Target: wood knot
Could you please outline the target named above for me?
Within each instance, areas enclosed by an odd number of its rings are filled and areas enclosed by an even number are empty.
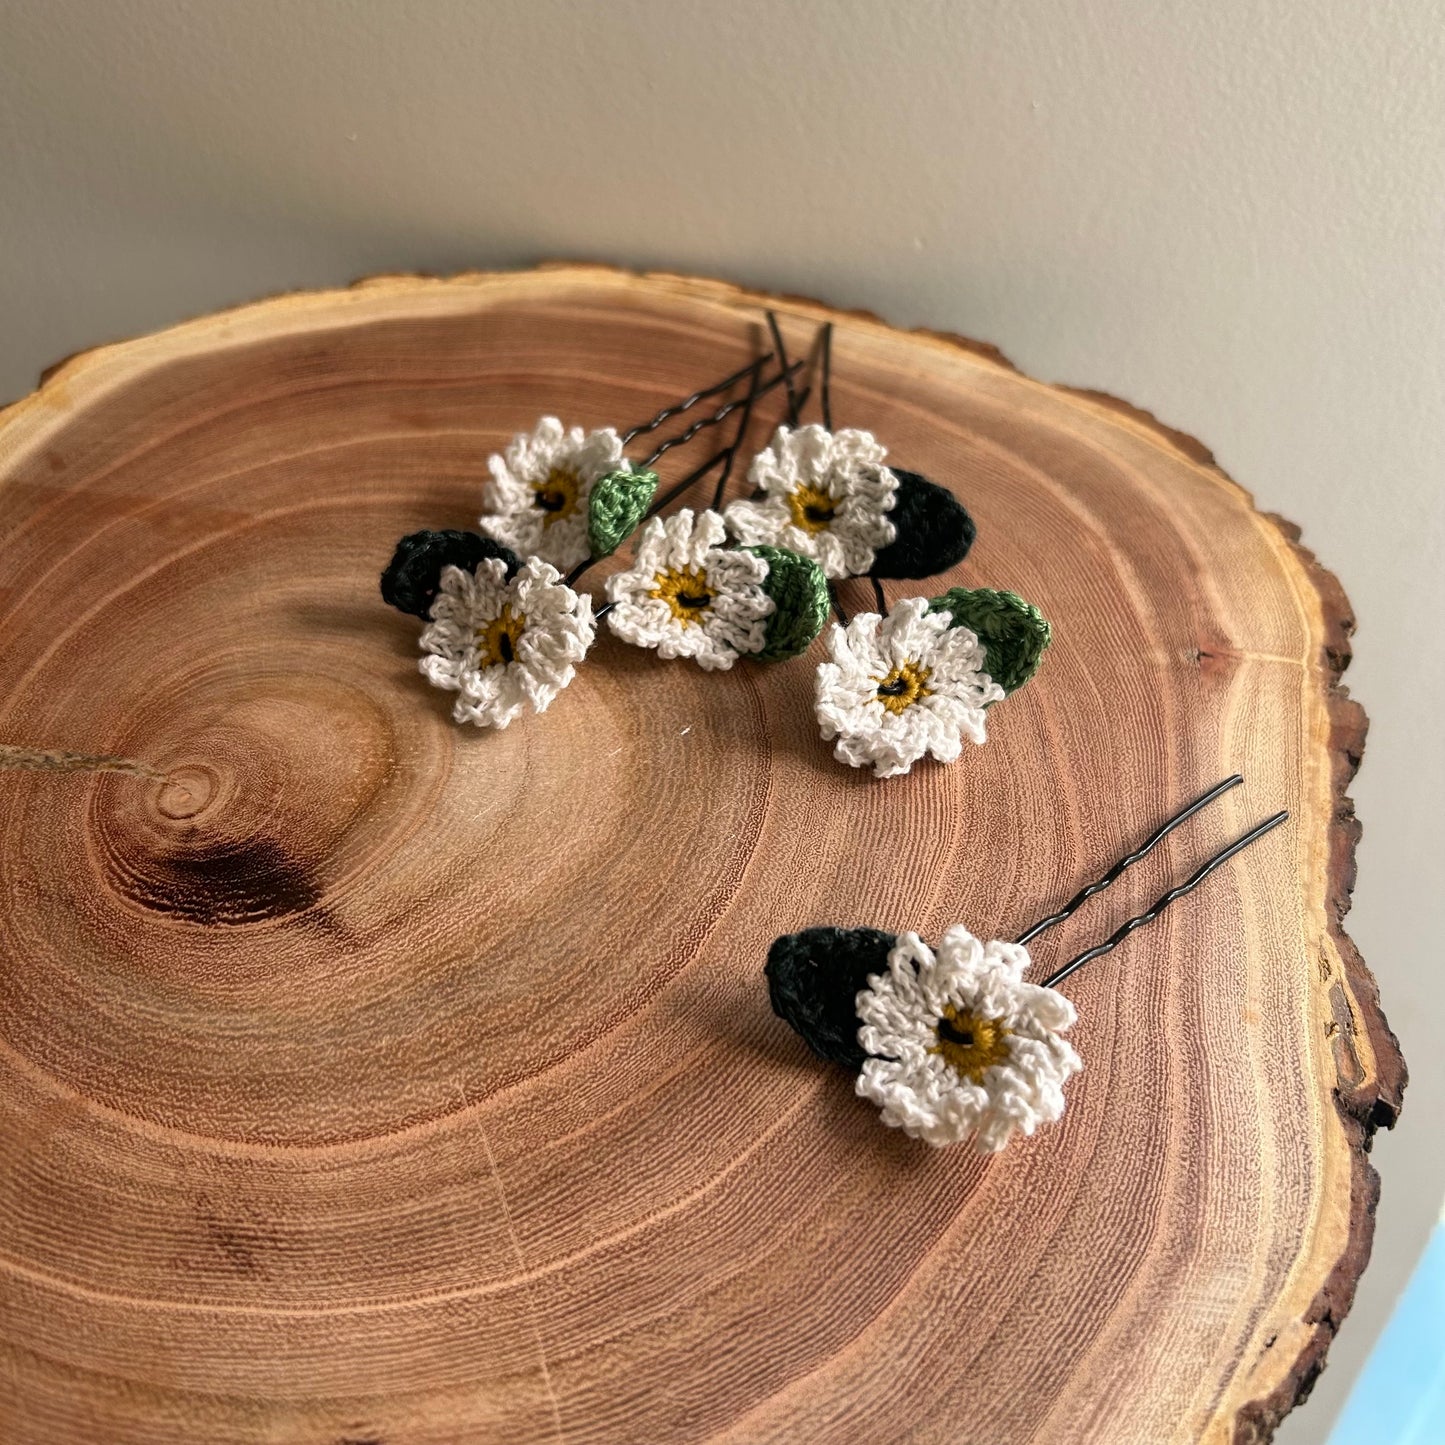
[[[219,791],[219,780],[214,770],[202,765],[187,765],[171,772],[160,789],[156,804],[158,810],[163,817],[174,820],[192,819],[205,810]]]
[[[280,845],[266,838],[205,844],[187,850],[163,854],[133,880],[134,897],[146,908],[208,926],[229,926],[250,924],[300,913],[317,906],[322,892],[312,874]]]

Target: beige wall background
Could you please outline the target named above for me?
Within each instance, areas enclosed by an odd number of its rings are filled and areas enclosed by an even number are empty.
[[[1384,1183],[1374,1260],[1312,1404],[1287,1422],[1282,1442],[1322,1441],[1445,1197],[1445,984],[1438,940],[1442,899],[1442,481],[1445,477],[1445,12],[1436,0],[861,0],[489,0],[0,0],[0,399],[25,393],[41,367],[74,350],[283,289],[332,286],[380,269],[453,270],[563,256],[713,273],[991,340],[1032,374],[1118,393],[1204,440],[1261,502],[1303,524],[1306,540],[1342,578],[1361,620],[1351,684],[1372,716],[1371,744],[1354,793],[1366,828],[1352,929],[1375,973],[1414,1074],[1402,1125],[1375,1148]]]

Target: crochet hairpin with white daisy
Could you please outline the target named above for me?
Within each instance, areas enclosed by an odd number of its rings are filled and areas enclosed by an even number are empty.
[[[653,503],[659,478],[651,468],[665,453],[730,415],[741,402],[728,403],[660,444],[636,464],[625,456],[625,448],[639,437],[650,434],[705,399],[723,394],[745,379],[750,380],[749,400],[790,379],[798,364],[762,384],[760,371],[773,354],[769,354],[658,412],[651,418],[619,434],[613,426],[585,432],[579,427],[566,428],[555,416],[544,416],[533,431],[517,434],[503,453],[489,457],[490,481],[484,486],[484,510],[479,526],[488,537],[521,556],[537,557],[565,573],[611,554],[631,534]]]
[[[1073,1004],[1056,990],[1078,967],[1105,955],[1289,815],[1277,812],[1223,849],[1100,944],[1077,955],[1037,984],[1024,981],[1032,962],[1026,945],[1106,888],[1188,819],[1243,780],[1234,774],[1164,823],[1141,846],[1013,941],[983,941],[961,925],[945,930],[935,950],[914,933],[895,935],[872,929],[812,928],[776,939],[765,967],[773,1010],[797,1032],[816,1055],[856,1072],[855,1092],[880,1107],[882,1122],[936,1147],[971,1140],[979,1152],[997,1152],[1019,1133],[1026,1135],[1063,1117],[1065,1084],[1083,1063],[1063,1035],[1077,1018]]]
[[[889,611],[883,586],[884,579],[920,579],[954,567],[968,555],[977,534],[972,518],[951,493],[920,475],[884,465],[885,451],[871,433],[832,427],[831,384],[832,323],[819,333],[821,426],[799,426],[800,401],[785,373],[791,426],[779,427],[771,445],[754,460],[749,475],[756,488],[753,499],[731,503],[723,513],[729,531],[740,541],[786,546],[815,559],[829,578],[838,623],[826,637],[829,659],[817,667],[815,709],[823,739],[834,742],[834,757],[854,767],[871,766],[880,779],[905,774],[926,755],[946,763],[959,758],[965,741],[986,742],[986,710],[1022,686],[1038,671],[1052,628],[1038,608],[1011,591],[954,587],[937,596],[902,598]],[[836,595],[839,580],[867,576],[878,608],[849,620]],[[775,315],[767,315],[776,352],[785,368],[788,356]]]
[[[455,722],[503,729],[526,711],[543,712],[572,678],[596,636],[591,598],[571,586],[587,568],[616,549],[650,511],[654,513],[721,463],[724,487],[755,399],[791,377],[789,370],[762,380],[770,352],[717,383],[667,407],[620,438],[610,429],[585,437],[564,432],[547,418],[534,433],[515,439],[508,453],[515,463],[508,475],[517,482],[529,476],[530,499],[517,507],[504,527],[494,513],[490,536],[454,530],[416,532],[401,539],[381,579],[382,599],[399,610],[423,618],[421,671],[435,686],[458,694],[452,711]],[[743,420],[732,442],[690,472],[661,499],[654,500],[659,478],[649,468],[665,453],[742,408]],[[748,390],[658,445],[636,470],[621,457],[621,445],[687,411],[704,398],[725,393],[746,378]],[[582,556],[565,579],[553,558],[575,557],[578,543],[563,532],[549,557],[533,553],[523,558],[494,533],[548,541],[547,524],[535,519],[556,516],[587,539]],[[770,599],[762,646],[788,630],[777,625],[788,609]],[[785,561],[763,567],[762,584],[787,572]],[[808,635],[809,642],[821,625],[821,616]],[[604,455],[611,470],[599,471]]]
[[[820,334],[822,424],[800,425],[803,398],[787,380],[789,423],[778,427],[768,447],[755,457],[748,472],[754,495],[731,502],[724,513],[729,533],[741,543],[782,546],[817,561],[831,581],[863,575],[875,579],[918,579],[945,572],[965,559],[977,535],[973,519],[953,494],[920,474],[886,464],[887,451],[871,432],[853,428],[833,429],[831,398],[832,324],[827,323]],[[787,352],[775,314],[766,313],[775,351],[786,369]]]
[[[542,712],[572,679],[604,615],[616,637],[666,658],[689,658],[707,670],[727,670],[741,657],[772,663],[804,653],[823,629],[831,605],[840,618],[817,676],[817,715],[839,759],[886,777],[905,772],[925,754],[947,762],[960,754],[963,740],[984,741],[985,709],[1030,678],[1049,639],[1049,626],[1035,608],[1010,592],[954,588],[938,597],[905,599],[887,615],[864,614],[848,623],[828,570],[866,564],[883,614],[882,577],[915,577],[962,560],[975,538],[973,522],[952,495],[913,473],[893,473],[869,434],[795,425],[811,389],[796,390],[776,318],[768,312],[775,350],[620,435],[610,428],[584,435],[549,417],[492,461],[486,534],[424,531],[402,539],[382,580],[383,599],[426,620],[421,670],[434,685],[458,693],[452,714],[457,722],[503,728],[527,710]],[[750,469],[762,492],[778,455],[787,452],[800,466],[788,505],[805,523],[768,532],[758,517],[722,503],[756,400],[780,385],[787,389],[789,420]],[[736,412],[741,414],[731,442],[658,498],[654,465],[663,455]],[[708,398],[725,394],[746,378],[746,391],[662,442],[634,467],[621,448]],[[615,551],[641,525],[634,561],[606,581],[608,601],[598,610],[574,585],[588,569]],[[709,509],[657,515],[703,476],[720,467]],[[823,415],[830,424],[831,326],[821,342]],[[858,549],[865,533],[877,544],[860,563]],[[776,354],[779,368],[769,380],[762,375]],[[869,508],[890,518],[875,528]]]

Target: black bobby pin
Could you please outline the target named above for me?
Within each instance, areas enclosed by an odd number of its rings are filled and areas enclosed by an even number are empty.
[[[725,461],[734,450],[734,446],[730,445],[716,452],[706,461],[687,474],[665,493],[655,501],[649,511],[649,517],[668,505],[721,462]]]
[[[1173,902],[1189,893],[1226,862],[1250,844],[1286,820],[1289,816],[1287,811],[1280,811],[1262,822],[1204,863],[1184,882],[1165,893],[1147,910],[1125,922],[1102,943],[1077,955],[1043,981],[1042,987],[1055,987],[1084,964],[1109,953],[1134,932],[1155,919]]]
[[[682,432],[660,444],[652,453],[639,464],[638,469],[644,470],[650,467],[670,450],[689,441],[701,430],[719,424],[740,407],[772,390],[782,382],[792,394],[792,374],[801,369],[802,363],[798,361],[743,397],[733,400],[709,415],[694,422]]]
[[[829,593],[833,609],[841,626],[847,626],[849,619],[839,599],[836,587],[830,581],[829,586]]]
[[[766,317],[780,365],[784,370],[785,375],[789,374],[788,358],[776,315],[772,310],[767,310]],[[790,377],[786,383],[790,427],[797,427],[802,403],[795,393]]]
[[[1130,867],[1147,856],[1173,831],[1217,798],[1244,781],[1241,775],[1234,773],[1170,818],[1137,849],[1119,860],[1099,879],[1080,890],[1062,909],[1040,920],[1018,937],[1015,942],[1026,945],[1040,933],[1068,918],[1092,897],[1108,888]]]
[[[621,443],[624,449],[638,436],[655,430],[673,418],[686,412],[703,400],[726,391],[751,373],[755,375],[757,370],[772,358],[773,353],[767,353],[757,361],[748,364],[713,385],[695,392],[680,402],[668,406],[659,411],[649,421],[639,424],[622,434]]]
[[[832,432],[831,398],[830,394],[832,325],[830,321],[822,328],[821,343],[821,365],[820,398],[823,423],[826,430]]]
[[[879,616],[886,616],[888,611],[884,591],[880,579],[875,576],[870,576]]]
[[[753,367],[749,389],[744,398],[744,404],[732,445],[727,450],[725,464],[720,474],[715,488],[711,505],[714,511],[720,510],[726,489],[739,449],[743,443],[750,425],[754,400],[758,394],[758,387],[763,365],[770,357],[764,356]]]

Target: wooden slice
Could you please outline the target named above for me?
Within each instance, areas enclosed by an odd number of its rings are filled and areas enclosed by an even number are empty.
[[[1359,759],[1365,719],[1338,688],[1351,622],[1340,588],[1193,443],[1117,403],[1032,382],[984,349],[787,301],[784,330],[798,351],[833,317],[835,420],[873,429],[900,464],[951,485],[978,518],[979,544],[953,575],[890,596],[988,584],[1021,591],[1054,619],[1057,640],[1035,682],[991,713],[988,746],[883,783],[835,763],[812,718],[812,655],[715,674],[602,640],[553,709],[498,733],[459,729],[416,670],[418,623],[381,605],[376,577],[401,533],[474,523],[489,454],[549,410],[578,425],[630,424],[758,354],[761,299],[713,282],[558,268],[445,282],[398,278],[255,305],[71,360],[0,420],[0,1160],[0,1433],[7,1442],[301,1442],[336,1445],[484,1442],[1260,1440],[1310,1383],[1368,1255],[1376,1183],[1365,1149],[1396,1112],[1405,1072],[1369,975],[1342,931],[1357,831],[1344,789]],[[1293,818],[1127,945],[1069,980],[1084,1063],[1062,1124],[995,1157],[929,1149],[891,1130],[771,1014],[760,968],[774,935],[819,922],[1012,936],[1139,840],[1167,813],[1235,769],[1248,781],[1034,951],[1041,968],[1098,939],[1223,842],[1280,806]],[[757,446],[781,415],[776,393],[753,418]],[[701,441],[667,456],[664,483],[699,458]]]

